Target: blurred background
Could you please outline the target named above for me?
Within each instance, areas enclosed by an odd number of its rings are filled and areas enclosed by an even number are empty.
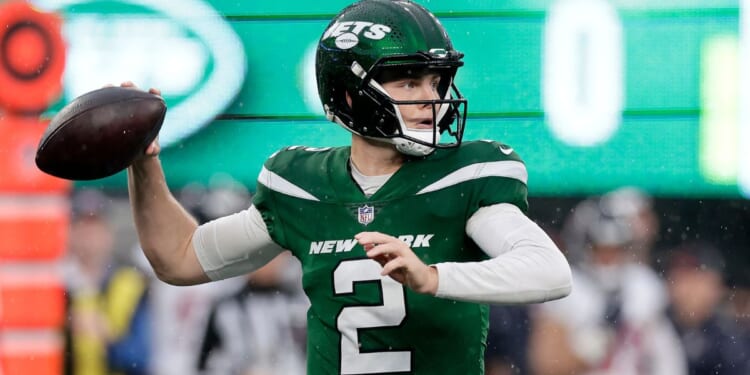
[[[574,265],[575,294],[556,303],[521,307],[493,306],[487,357],[487,374],[750,374],[750,155],[750,99],[750,1],[745,0],[421,0],[443,22],[457,49],[467,54],[456,83],[471,105],[465,139],[493,139],[509,144],[523,157],[529,171],[530,217],[547,230]],[[33,160],[37,144],[51,116],[75,97],[105,85],[129,80],[143,88],[160,88],[169,108],[160,138],[166,178],[177,197],[201,222],[248,207],[263,160],[286,145],[327,146],[348,144],[348,133],[323,119],[315,85],[314,56],[318,36],[348,0],[291,1],[177,0],[0,0],[0,227],[0,374],[296,374],[304,367],[304,296],[300,295],[296,259],[282,259],[257,274],[200,287],[174,288],[155,280],[139,251],[127,203],[126,174],[73,184],[38,172]]]

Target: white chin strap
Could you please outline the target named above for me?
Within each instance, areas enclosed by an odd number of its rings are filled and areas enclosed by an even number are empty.
[[[390,138],[389,140],[395,145],[397,150],[402,153],[413,156],[425,156],[431,154],[436,148],[428,146],[403,138]],[[408,129],[404,131],[405,135],[430,143],[433,141],[433,130],[419,131]],[[439,143],[440,134],[436,134],[438,138],[436,143]]]

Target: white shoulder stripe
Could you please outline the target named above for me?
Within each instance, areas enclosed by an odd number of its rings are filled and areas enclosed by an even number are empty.
[[[526,185],[528,176],[525,166],[522,162],[510,160],[472,164],[457,170],[439,180],[420,190],[417,194],[422,194],[432,192],[458,184],[467,181],[484,177],[502,177],[513,178],[520,181]]]
[[[283,194],[303,199],[315,201],[319,201],[319,199],[280,176],[270,171],[263,167],[258,177],[258,182],[270,189]]]

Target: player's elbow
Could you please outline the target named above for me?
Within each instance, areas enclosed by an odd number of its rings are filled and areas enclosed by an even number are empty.
[[[173,272],[169,272],[168,270],[160,269],[161,270],[154,269],[157,278],[161,281],[167,284],[175,286],[186,286],[193,285],[195,284],[190,282],[185,278],[180,276],[180,275]]]
[[[143,250],[155,275],[157,279],[168,284],[173,285],[181,285],[181,280],[178,274],[172,270],[168,263],[154,256],[148,254],[152,254],[156,253],[152,250],[150,252],[148,248],[144,247]]]
[[[205,275],[194,275],[165,270],[157,271],[155,270],[156,277],[161,281],[167,284],[175,286],[190,286],[204,283],[210,281]]]
[[[552,272],[549,272],[548,276],[550,281],[546,300],[553,300],[563,298],[569,295],[572,290],[572,273],[571,268],[566,258],[561,252],[557,251],[554,262],[554,266],[549,268]]]
[[[561,284],[557,287],[549,289],[549,290],[545,299],[543,302],[555,300],[563,298],[567,296],[572,292],[572,286],[569,282],[568,284]]]
[[[196,272],[196,267],[189,267],[182,258],[172,257],[166,259],[153,255],[156,253],[143,248],[146,255],[157,279],[165,283],[176,286],[189,286],[203,283],[208,281],[207,276],[199,268]]]

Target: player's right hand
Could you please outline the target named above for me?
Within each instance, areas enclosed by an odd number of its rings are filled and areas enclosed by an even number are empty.
[[[146,149],[144,153],[145,156],[149,156],[151,157],[158,156],[160,152],[160,146],[158,140],[158,135],[154,140]]]
[[[161,149],[158,140],[158,135],[154,140],[146,149],[143,155],[145,157],[154,157],[159,155]],[[120,84],[121,87],[138,88],[132,81],[125,81]],[[150,93],[161,97],[161,91],[155,88],[151,88],[147,91]]]

